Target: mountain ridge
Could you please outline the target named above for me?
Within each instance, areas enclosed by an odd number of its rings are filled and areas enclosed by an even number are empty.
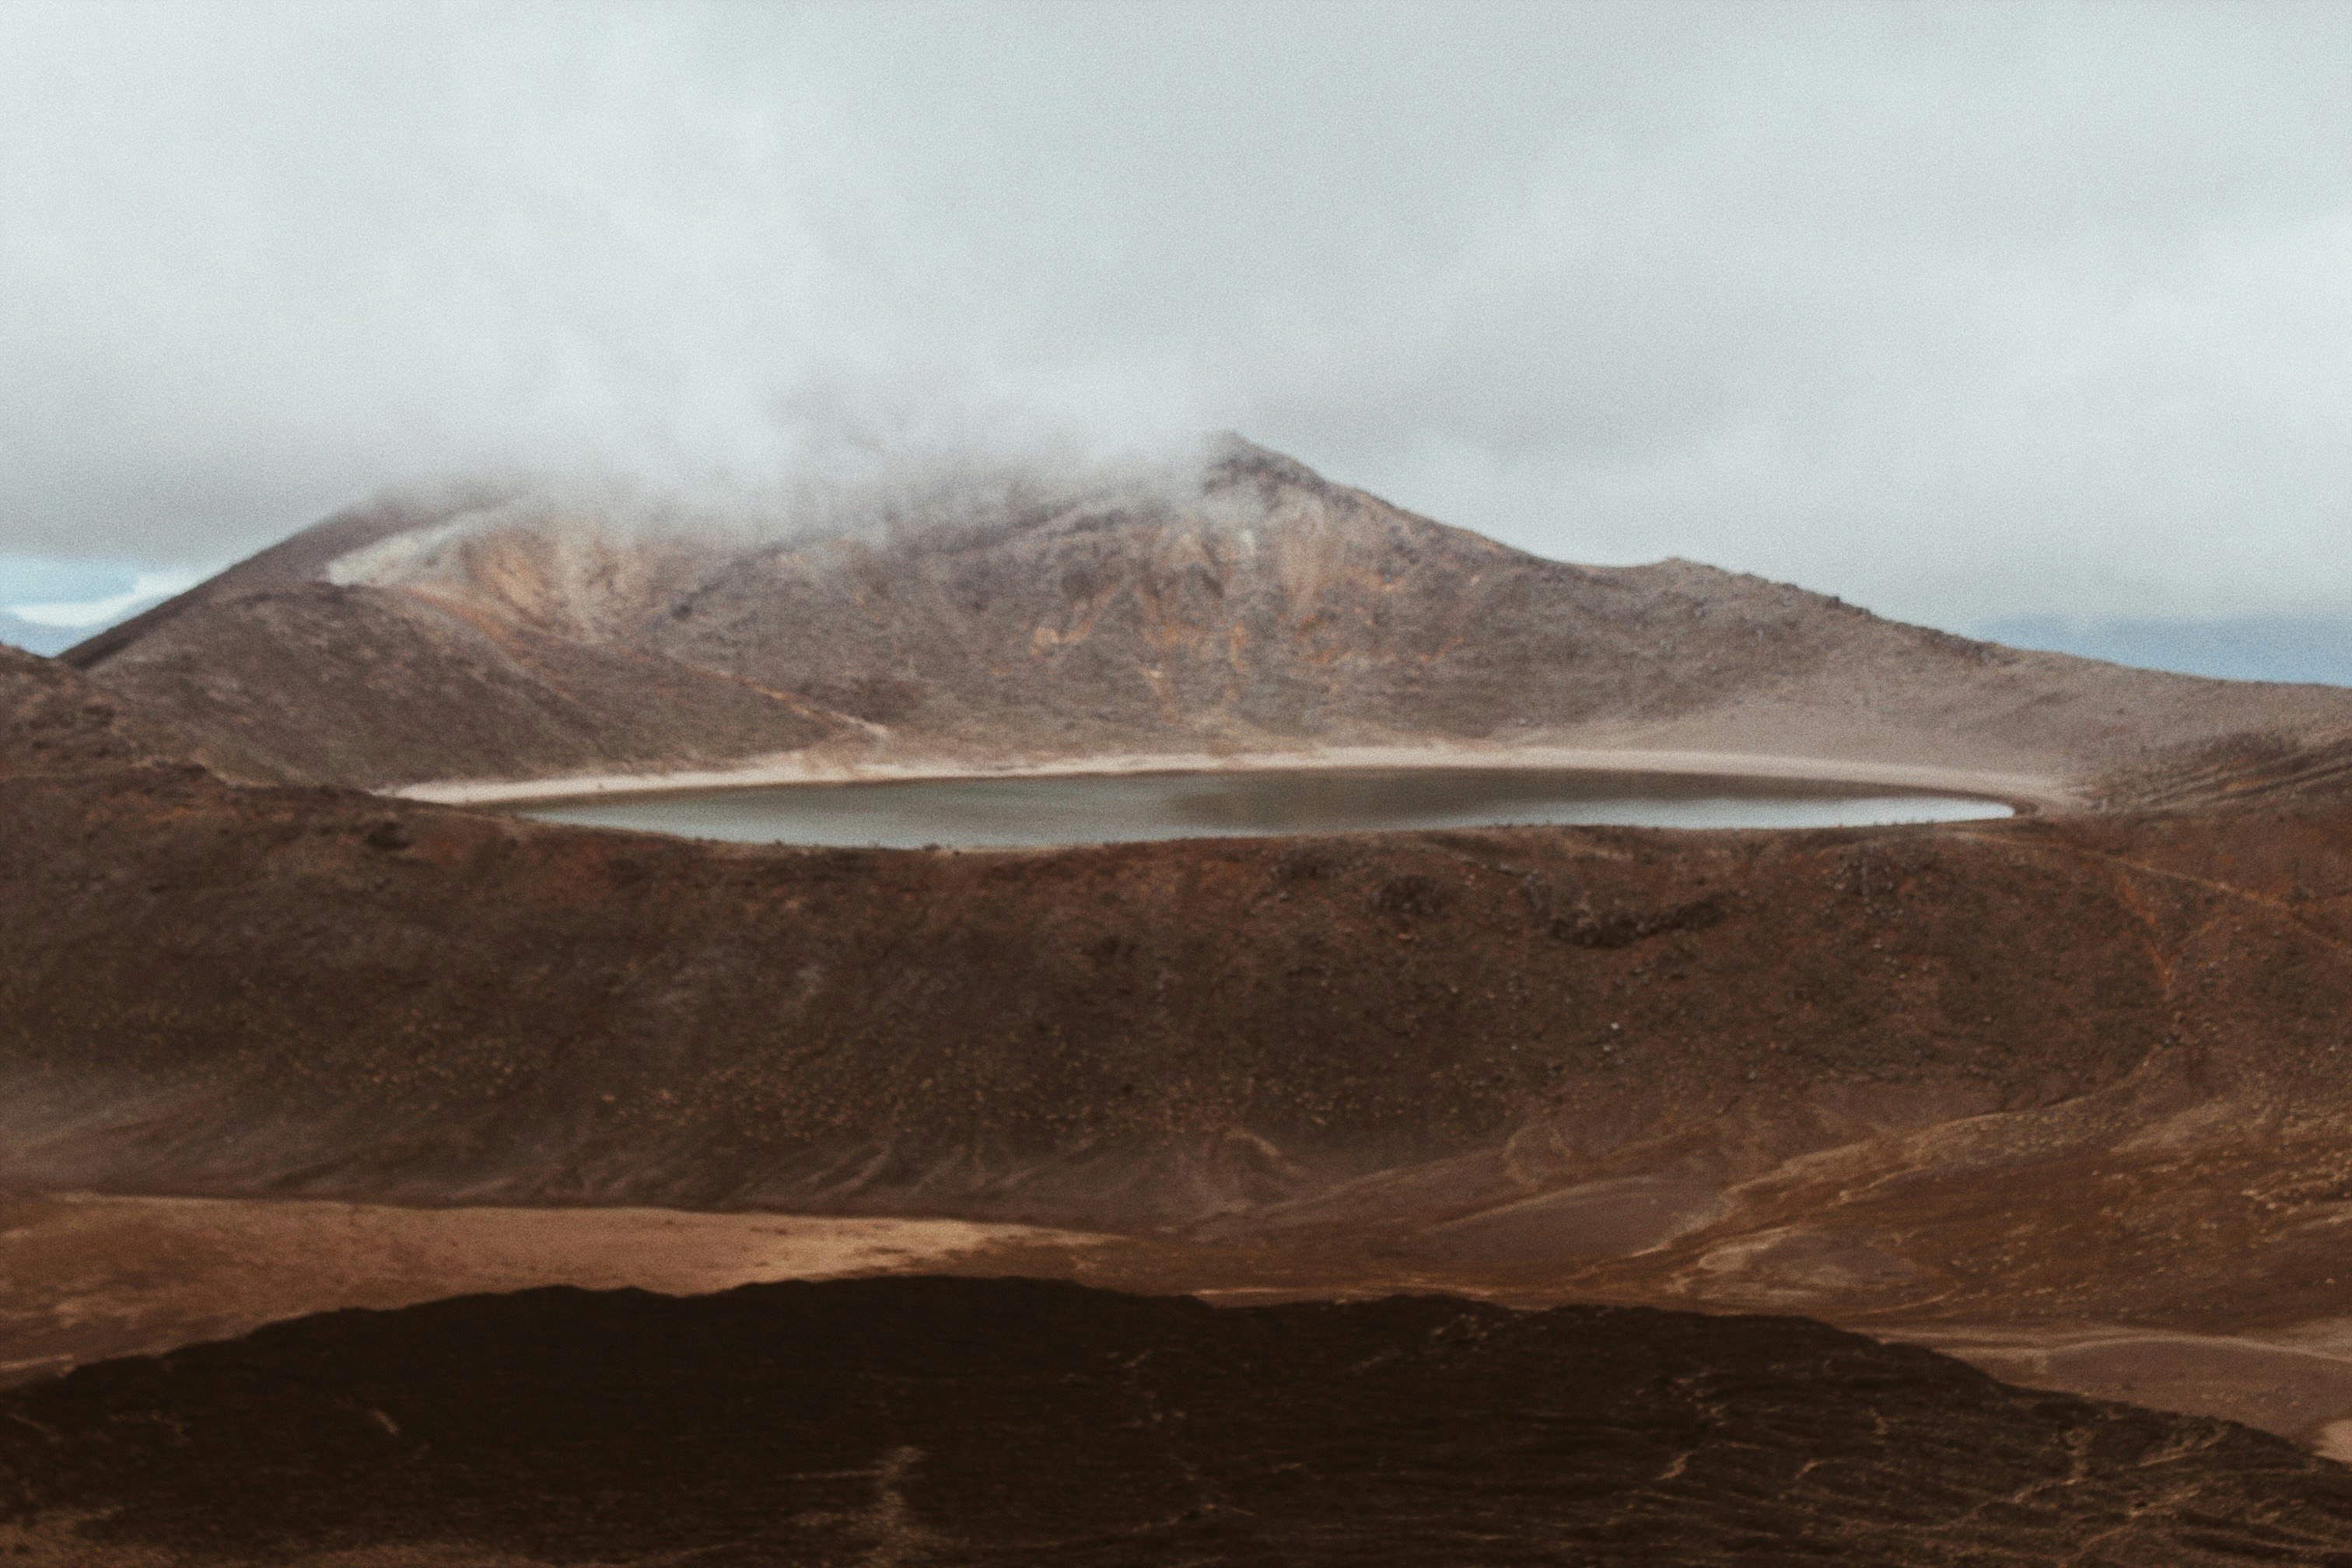
[[[1548,561],[1403,510],[1241,442],[1187,479],[993,500],[947,517],[759,542],[501,507],[381,508],[331,520],[67,654],[72,666],[301,780],[378,788],[612,770],[653,774],[802,755],[833,763],[974,763],[1206,750],[1228,754],[1425,741],[1509,751],[1531,745],[1797,752],[2042,774],[2095,795],[2095,781],[2179,751],[2265,733],[2300,739],[2352,737],[2352,691],[2221,683],[2021,651],[1885,620],[1833,598],[1680,560],[1612,569]]]

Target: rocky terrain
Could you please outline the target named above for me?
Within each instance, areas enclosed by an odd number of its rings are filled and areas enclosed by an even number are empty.
[[[202,739],[136,700],[116,697],[53,661],[0,645],[0,777],[58,780],[148,766],[194,766],[216,775],[268,777],[268,770],[215,741]]]
[[[1232,753],[1353,745],[1667,748],[1958,766],[2082,784],[2201,744],[2352,736],[2352,695],[2324,686],[2252,688],[2016,650],[1889,622],[1819,595],[1684,562],[1606,570],[1543,560],[1405,512],[1235,438],[1192,474],[1009,488],[991,505],[844,523],[761,544],[719,531],[633,525],[595,510],[481,492],[365,508],[308,531],[64,656],[95,679],[299,780],[369,786],[752,763],[990,765],[1123,752]]]
[[[2352,1414],[2352,1285],[2337,1238],[2352,1188],[2342,995],[2352,954],[2352,802],[2263,757],[2241,804],[1934,826],[1774,834],[1507,829],[1314,840],[1208,840],[1013,853],[770,850],[561,827],[313,786],[237,786],[156,748],[161,731],[69,670],[26,658],[6,671],[25,711],[74,715],[73,747],[15,748],[0,788],[0,1182],[9,1189],[431,1205],[635,1205],[1045,1224],[1110,1239],[1024,1255],[1017,1267],[1156,1289],[1346,1293],[1438,1286],[1527,1302],[1592,1300],[1789,1310],[1954,1346],[2010,1373],[2246,1419],[2318,1443]],[[151,1304],[101,1333],[110,1297],[145,1301],[156,1216],[68,1289],[16,1284],[14,1361],[153,1344]],[[271,1298],[282,1312],[347,1300],[309,1284]]]
[[[2352,693],[2187,680],[1959,642],[1787,589],[1680,564],[1603,572],[1533,561],[1237,448],[1177,500],[1102,499],[944,530],[755,547],[519,524],[497,497],[336,520],[54,662],[0,653],[0,1381],[36,1379],[9,1397],[20,1553],[164,1563],[215,1528],[228,1561],[257,1547],[234,1518],[115,1510],[162,1462],[123,1433],[227,1420],[266,1445],[257,1342],[188,1354],[228,1380],[184,1409],[138,1370],[56,1371],[318,1310],[558,1282],[697,1292],[745,1281],[913,1268],[1042,1277],[1236,1304],[1444,1289],[1499,1305],[1443,1309],[1486,1324],[1642,1325],[1723,1364],[1796,1365],[1753,1334],[1646,1315],[1493,1316],[1567,1303],[1790,1313],[1948,1350],[2016,1381],[2236,1422],[2352,1457]],[[773,849],[553,826],[354,787],[810,756],[943,763],[1407,742],[1496,754],[1546,745],[1744,750],[2043,775],[2086,805],[2005,821],[1798,832],[1528,828],[965,852]],[[1765,1521],[1727,1470],[1668,1556],[1638,1557],[1622,1476],[1536,1510],[1591,1561],[1772,1561],[1729,1543],[1831,1519],[1855,1561],[1921,1562],[1905,1531],[1962,1529],[1890,1476],[2042,1498],[1992,1459],[2070,1452],[2065,1506],[1990,1512],[2018,1561],[2199,1562],[2198,1551],[2328,1562],[2335,1471],[2232,1429],[2017,1394],[1976,1379],[1978,1435]],[[445,1540],[411,1526],[482,1484],[431,1461],[397,1497],[322,1460],[319,1510],[269,1547],[334,1563],[581,1561],[523,1496]],[[1783,1324],[1794,1357],[1883,1356],[1901,1398],[1958,1399],[1948,1363]],[[950,1562],[1063,1526],[954,1513],[957,1483],[909,1510]],[[333,1328],[309,1398],[377,1353]],[[2150,1434],[2129,1463],[2096,1460],[2111,1421]],[[1207,1561],[1253,1559],[1215,1531],[1181,1539]],[[751,1534],[629,1549],[757,1552]],[[1475,1509],[1418,1540],[1440,1562]],[[320,1521],[366,1519],[370,1558]],[[25,1447],[29,1418],[85,1457]],[[2222,1467],[2167,1491],[2192,1452]],[[870,1477],[876,1452],[824,1461]]]
[[[6,1170],[45,1185],[141,1183],[146,1190],[919,1210],[1089,1226],[1196,1223],[1280,1206],[1291,1229],[1377,1175],[1382,1217],[1429,1216],[1612,1173],[1638,1146],[1713,1179],[1743,1178],[1845,1132],[2128,1101],[2155,1115],[2180,1097],[2315,1111],[2344,1063],[2337,994],[2352,934],[2342,809],[1777,834],[1510,829],[1326,840],[1216,840],[1017,853],[768,850],[572,829],[332,792],[231,788],[187,769],[100,775],[68,792],[42,778],[0,781],[12,826],[5,840]]]
[[[1438,1298],[1226,1310],[1033,1282],[912,1279],[751,1288],[692,1300],[559,1289],[310,1319],[152,1360],[108,1363],[0,1397],[0,1531],[16,1563],[139,1568],[261,1562],[531,1568],[552,1563],[1516,1564],[2172,1564],[2352,1563],[2352,1472],[2240,1426],[2008,1387],[1948,1359],[1784,1318],[1721,1318],[1591,1306],[1525,1313]]]

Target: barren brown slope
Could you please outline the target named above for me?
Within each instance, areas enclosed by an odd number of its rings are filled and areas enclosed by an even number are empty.
[[[0,775],[45,777],[58,781],[90,773],[110,773],[156,763],[205,765],[228,776],[268,777],[268,772],[235,748],[214,738],[203,738],[157,716],[142,704],[99,687],[59,663],[0,645]]]
[[[695,1300],[556,1290],[316,1318],[152,1361],[108,1363],[0,1399],[0,1542],[36,1568],[205,1568],[228,1563],[541,1568],[557,1563],[864,1563],[1505,1565],[2046,1565],[2214,1568],[2251,1562],[2352,1564],[2352,1473],[2243,1427],[2008,1387],[1945,1358],[1794,1321],[1587,1308],[1526,1314],[1443,1298],[1226,1310],[1033,1282],[929,1279],[751,1288]]]
[[[647,1200],[930,1210],[1087,1223],[1179,1222],[1309,1194],[1381,1170],[1494,1151],[1522,1133],[1520,1167],[1568,1179],[1631,1138],[1788,1139],[1826,1079],[1934,1116],[2048,1102],[2122,1080],[2167,1044],[2178,1004],[2132,900],[2147,896],[2093,854],[1938,832],[1699,837],[1598,831],[1148,845],[1024,855],[757,851],[562,829],[335,795],[225,789],[200,778],[121,778],[74,794],[6,782],[8,1159],[23,1178],[163,1190]],[[2221,1059],[2235,1078],[2284,1069],[2278,1032],[2332,1043],[2333,1018],[2297,1018],[2298,992],[2268,988]],[[1476,1165],[1378,1206],[1448,1211],[1521,1184]],[[83,1121],[78,1091],[105,1079],[136,1113]],[[2326,972],[2335,952],[2288,922],[2278,949]],[[2334,817],[2293,837],[2324,854]],[[2237,970],[2179,984],[2242,985]]]
[[[850,728],[792,698],[647,650],[567,639],[518,620],[386,589],[316,583],[259,592],[191,611],[100,670],[110,681],[122,661],[136,661],[136,677],[112,682],[124,698],[154,711],[184,716],[203,732],[268,759],[281,777],[311,781],[374,781],[399,772],[398,758],[438,757],[491,775],[663,763],[702,764],[736,759],[749,738],[762,751],[808,746]]]
[[[1843,1146],[1862,1168],[1997,1172],[2152,1150],[2141,1201],[2150,1215],[2209,1213],[2162,1274],[2077,1279],[2177,1313],[2261,1298],[2280,1321],[2337,1309],[2324,1254],[2351,1063],[2338,1006],[2352,956],[2352,868],[2341,802],[2273,814],[2078,818],[1986,827],[1736,835],[1502,831],[1301,842],[1213,841],[992,855],[754,850],[535,826],[324,791],[232,790],[194,773],[144,772],[62,790],[37,777],[0,780],[5,1171],[17,1184],[229,1194],[307,1193],[414,1200],[641,1201],[1017,1218],[1385,1252],[1460,1268],[1560,1268],[1702,1234],[1757,1200],[1749,1183],[1811,1152]],[[2228,1193],[2205,1191],[2189,1150],[2249,1163]],[[2029,1223],[2056,1247],[2074,1198],[2061,1189]]]
[[[929,527],[759,547],[631,536],[597,521],[492,507],[362,529],[340,521],[68,656],[102,681],[315,780],[367,784],[696,765],[809,750],[852,760],[999,762],[1130,752],[1235,752],[1398,741],[1752,751],[1961,766],[2082,780],[2232,736],[2277,735],[2294,744],[2352,733],[2352,693],[2193,679],[2008,649],[1882,620],[1819,595],[1680,562],[1602,570],[1542,560],[1405,512],[1239,443],[1182,486],[1127,486]]]
[[[1767,1306],[1938,1338],[2115,1330],[2346,1344],[2352,1294],[2338,1237],[2352,1206],[2352,1047],[2339,1006],[2352,966],[2352,806],[2310,780],[2267,808],[2057,817],[1990,826],[1732,835],[1559,830],[1160,845],[990,855],[756,850],[545,826],[317,788],[233,789],[184,763],[120,768],[101,755],[72,780],[26,744],[0,755],[0,1175],[8,1188],[560,1204],[631,1202],[1040,1220],[1102,1226],[1133,1237],[1077,1265],[1155,1288],[1341,1291],[1433,1281],[1509,1297]],[[2317,1389],[2236,1379],[2236,1405],[2182,1395],[2299,1435],[2352,1415],[2352,1394]],[[117,703],[68,670],[28,660],[10,700],[35,715]]]

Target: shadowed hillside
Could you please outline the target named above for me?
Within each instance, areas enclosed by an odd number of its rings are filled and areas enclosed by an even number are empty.
[[[0,1399],[0,1540],[34,1568],[377,1562],[488,1568],[580,1563],[1398,1564],[2019,1564],[2215,1565],[2256,1561],[2352,1563],[2352,1473],[2243,1427],[2008,1387],[1945,1358],[1792,1321],[1588,1308],[1525,1314],[1443,1298],[1229,1310],[1029,1282],[920,1279],[754,1288],[695,1300],[556,1290],[316,1318],[150,1361],[108,1363]]]

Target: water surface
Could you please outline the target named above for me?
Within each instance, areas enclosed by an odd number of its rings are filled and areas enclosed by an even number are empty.
[[[1959,820],[2009,816],[2010,806],[1985,799],[1760,780],[1696,779],[1654,774],[1509,769],[1368,769],[944,780],[828,784],[593,798],[522,807],[522,814],[543,820],[660,832],[709,839],[822,846],[1026,847],[1200,837],[1286,835],[1510,825],[1608,824],[1684,828],[1803,827]]]

